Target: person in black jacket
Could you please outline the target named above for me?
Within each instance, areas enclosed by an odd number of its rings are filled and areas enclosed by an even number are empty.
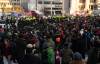
[[[26,53],[22,61],[22,64],[40,64],[40,58],[38,52],[37,54],[37,49],[34,49],[33,45],[31,44],[27,44],[26,51]]]
[[[96,36],[95,39],[94,44],[94,48],[91,48],[91,49],[88,54],[88,59],[87,64],[93,64],[100,63],[100,40],[99,36]]]
[[[3,59],[3,45],[2,47],[3,43],[3,38],[1,38],[0,41],[0,64],[4,64]]]
[[[25,52],[26,44],[25,40],[24,40],[22,35],[21,34],[17,40],[16,38],[16,50],[17,54],[16,52],[16,58],[19,64],[22,64],[22,59],[24,58]]]

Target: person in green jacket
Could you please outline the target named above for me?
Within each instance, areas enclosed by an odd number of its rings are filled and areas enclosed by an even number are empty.
[[[48,55],[48,63],[51,64],[55,64],[55,53],[53,48],[52,47],[48,47],[47,49]]]

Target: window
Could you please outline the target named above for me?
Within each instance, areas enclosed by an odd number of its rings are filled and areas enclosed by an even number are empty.
[[[85,0],[79,0],[80,3],[85,3]]]
[[[9,3],[9,5],[12,5],[12,3]]]
[[[47,10],[52,8],[44,8],[44,10]]]
[[[42,1],[38,1],[38,4],[42,4]]]
[[[96,10],[98,6],[96,5],[94,5],[94,10]]]
[[[56,11],[56,14],[61,14],[61,11]]]
[[[15,6],[17,3],[14,3]]]
[[[90,3],[96,3],[96,0],[90,0]]]
[[[83,10],[85,7],[85,5],[80,5],[79,8],[81,10]]]
[[[50,2],[48,1],[44,1],[44,4],[50,4]]]
[[[100,9],[100,6],[98,6],[98,9]]]
[[[93,5],[90,5],[90,9],[93,10]]]
[[[16,5],[20,5],[20,3],[16,3]]]
[[[10,5],[10,3],[7,4]]]
[[[91,5],[88,7],[92,10],[96,10],[97,9],[97,5]]]
[[[59,2],[52,2],[52,4],[58,4],[59,5],[63,3]]]
[[[61,10],[63,8],[51,8],[54,10]]]
[[[12,0],[15,1],[17,0]]]

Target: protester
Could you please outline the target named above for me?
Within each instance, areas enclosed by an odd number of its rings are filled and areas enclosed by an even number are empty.
[[[79,53],[77,52],[73,54],[73,59],[72,64],[84,64],[84,62],[82,60],[82,55]]]
[[[68,45],[69,44],[65,44],[64,47],[63,51],[62,52],[62,64],[70,64],[72,60],[73,51],[72,51]]]
[[[92,52],[90,52],[92,48],[92,51],[100,51],[98,50],[99,46],[99,42],[98,44],[100,38],[99,38],[100,36],[99,31],[100,33],[99,25],[100,25],[98,21],[99,21],[99,19],[95,17],[89,17],[91,16],[84,17],[80,16],[76,16],[74,17],[54,18],[49,18],[45,19],[41,18],[31,19],[24,18],[16,19],[13,18],[5,20],[7,22],[7,26],[9,27],[3,28],[0,25],[0,60],[2,64],[3,64],[3,58],[5,57],[7,58],[9,63],[13,60],[14,63],[23,64],[60,64],[70,64],[71,62],[75,64],[76,62],[80,62],[78,63],[80,64],[84,62],[81,60],[85,60],[87,58],[86,56],[88,53],[89,51],[90,57],[88,54],[88,63],[91,64],[93,63],[89,63],[91,59],[91,55],[94,56],[95,56],[97,52],[96,53]],[[98,36],[98,38],[95,38],[95,36]],[[77,55],[78,59],[76,57]],[[17,21],[17,26],[16,24]],[[97,62],[96,60],[95,63]],[[77,52],[79,53],[76,53]],[[31,60],[28,60],[29,59]]]

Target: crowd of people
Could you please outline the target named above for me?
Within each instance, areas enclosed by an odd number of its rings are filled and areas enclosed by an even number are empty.
[[[2,30],[2,27],[0,27],[0,64],[4,64],[4,60],[2,59],[6,58],[8,63],[9,64],[12,62],[20,64],[96,64],[100,62],[100,41],[100,26],[99,17],[91,17],[87,16],[89,17],[80,17],[70,18],[66,17],[62,19],[57,19],[51,18],[45,19],[41,18],[41,19],[30,20],[26,20],[22,18],[21,18],[17,20],[5,19],[7,27]]]

